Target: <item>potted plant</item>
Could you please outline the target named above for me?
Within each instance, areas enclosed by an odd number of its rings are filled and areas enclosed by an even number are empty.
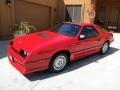
[[[30,33],[35,31],[35,27],[29,23],[27,22],[20,22],[19,24],[15,24],[14,29],[14,35],[12,36],[17,37],[22,36]]]

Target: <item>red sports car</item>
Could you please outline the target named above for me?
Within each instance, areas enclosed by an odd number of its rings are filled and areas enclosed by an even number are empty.
[[[13,39],[8,46],[8,57],[11,64],[23,74],[26,74],[50,68],[49,69],[54,72],[59,72],[65,69],[65,68],[68,64],[68,63],[90,55],[93,54],[100,52],[102,54],[104,54],[108,52],[110,45],[110,44],[113,40],[113,34],[110,32],[103,30],[100,27],[100,26],[93,24],[82,24],[67,22],[54,26],[53,28],[47,29],[43,31],[31,34]]]

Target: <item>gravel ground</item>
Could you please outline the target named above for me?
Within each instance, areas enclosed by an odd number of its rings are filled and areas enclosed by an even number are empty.
[[[38,72],[25,76],[21,75],[15,68],[10,65],[6,56],[7,55],[6,51],[6,46],[9,41],[0,41],[0,90],[120,90],[120,34],[116,34],[115,32],[114,36],[115,40],[112,44],[109,52],[105,55],[101,55],[97,54],[83,59],[79,61],[74,62],[71,64],[69,66],[66,70],[58,74],[55,74],[48,71]]]

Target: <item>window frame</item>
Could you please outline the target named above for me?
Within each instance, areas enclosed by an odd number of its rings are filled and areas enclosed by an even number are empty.
[[[99,34],[97,30],[94,26],[83,26],[78,38],[79,38],[79,40],[81,40],[80,37],[80,35],[83,35],[81,34],[85,27],[92,27],[93,29],[94,30],[95,30],[97,35],[93,37],[90,37],[86,38],[86,37],[83,39],[87,39],[96,38],[100,35]]]

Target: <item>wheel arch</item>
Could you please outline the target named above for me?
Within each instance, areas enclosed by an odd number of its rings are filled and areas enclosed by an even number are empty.
[[[71,54],[68,50],[61,50],[56,52],[52,55],[51,59],[56,55],[60,53],[65,53],[68,57],[70,62],[70,58]]]
[[[103,44],[107,42],[108,42],[109,46],[110,44],[110,40],[106,40]]]

